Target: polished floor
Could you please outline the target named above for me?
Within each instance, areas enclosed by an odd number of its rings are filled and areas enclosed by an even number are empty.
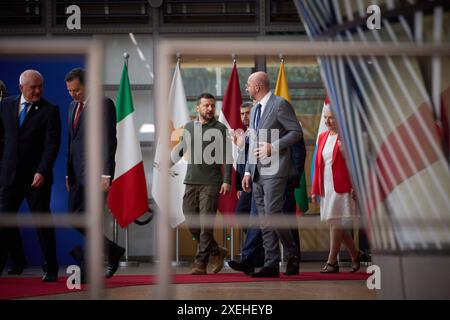
[[[345,299],[370,300],[377,299],[377,293],[366,288],[366,281],[359,281],[355,280],[349,281],[340,280],[338,281],[279,281],[239,283],[183,284],[175,284],[171,286],[173,299],[190,300],[249,300],[282,300]],[[129,300],[135,300],[156,299],[158,287],[154,285],[105,289],[104,299]],[[148,263],[141,263],[137,266],[120,268],[117,274],[156,274],[157,265]],[[85,291],[71,293],[36,297],[26,299],[43,299],[60,300],[89,299],[89,293]],[[299,272],[318,271],[322,267],[322,263],[316,262],[303,262]],[[188,263],[173,267],[173,273],[189,273],[190,269]],[[21,276],[39,276],[41,272],[36,268],[30,268]],[[222,272],[235,272],[226,266]],[[341,270],[345,272],[350,267],[343,265]]]

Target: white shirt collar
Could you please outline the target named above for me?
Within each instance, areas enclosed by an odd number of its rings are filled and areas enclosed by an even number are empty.
[[[21,93],[19,108],[18,112],[20,115],[20,113],[24,107],[23,103],[27,102],[28,103],[31,105],[33,105],[33,102],[29,101],[28,102],[22,94]],[[29,107],[27,111],[27,114],[31,108]]]
[[[77,108],[79,104],[81,102],[82,102],[84,107],[85,106],[86,106],[87,103],[90,97],[91,96],[86,96],[83,100],[79,101],[75,101],[75,99],[74,102],[76,102]]]
[[[268,101],[270,98],[272,94],[272,93],[270,90],[259,102],[260,105],[261,103],[261,117],[263,114]]]
[[[23,95],[22,93],[21,95],[20,101],[20,105],[22,108],[22,104],[25,102],[27,102],[31,104],[33,103],[31,101],[27,101]]]
[[[256,104],[261,104],[261,118],[263,114],[268,101],[270,98],[272,94],[272,92],[270,91]],[[256,121],[256,117],[255,120]],[[256,122],[255,123],[256,126]]]

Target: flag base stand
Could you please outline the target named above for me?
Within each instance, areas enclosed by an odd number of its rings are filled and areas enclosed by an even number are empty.
[[[139,262],[135,261],[130,261],[129,258],[129,240],[128,227],[126,227],[125,232],[125,259],[124,261],[120,261],[119,266],[122,267],[137,267],[141,264]]]

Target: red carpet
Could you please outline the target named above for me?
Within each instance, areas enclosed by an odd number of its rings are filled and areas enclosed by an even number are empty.
[[[318,272],[302,272],[300,275],[287,277],[282,275],[280,278],[253,278],[246,276],[242,273],[224,273],[195,276],[188,274],[178,274],[174,276],[173,282],[177,284],[208,283],[252,282],[267,281],[302,281],[359,280],[366,280],[370,275],[362,272],[356,273],[321,274]],[[66,281],[67,277],[60,277],[59,283],[42,283],[39,277],[27,277],[23,278],[0,278],[0,299],[11,299],[76,292],[78,290],[69,290],[66,286]],[[117,275],[112,278],[105,281],[106,288],[110,288],[130,286],[149,285],[156,283],[157,276],[151,275]],[[82,285],[82,290],[87,289],[87,286]]]

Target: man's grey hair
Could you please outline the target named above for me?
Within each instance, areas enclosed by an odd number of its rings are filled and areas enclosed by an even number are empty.
[[[39,77],[43,81],[44,79],[40,72],[36,71],[38,70],[28,69],[30,70],[24,70],[26,71],[22,72],[19,78],[19,84],[22,85],[26,82],[25,81],[26,76],[30,75],[34,75],[35,77]]]

